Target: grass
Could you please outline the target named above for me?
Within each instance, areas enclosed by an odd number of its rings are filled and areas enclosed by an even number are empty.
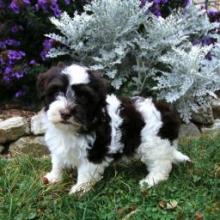
[[[146,175],[145,167],[141,163],[136,162],[130,166],[122,164],[113,165],[106,170],[104,179],[95,186],[94,190],[86,194],[80,198],[68,195],[68,191],[73,181],[74,177],[70,172],[66,172],[62,183],[54,185],[46,186],[41,183],[40,178],[45,172],[49,170],[51,165],[49,159],[39,159],[24,155],[8,160],[4,159],[0,159],[0,220],[20,220],[33,219],[70,220],[121,219],[125,220],[130,219],[168,220],[175,219],[180,220],[193,219],[200,220],[202,215],[205,220],[220,220],[220,137],[202,137],[198,139],[182,141],[181,146],[182,151],[189,155],[194,161],[193,165],[182,164],[175,166],[170,176],[169,180],[160,184],[156,187],[140,192],[138,181]],[[173,207],[168,207],[167,202],[174,204]]]

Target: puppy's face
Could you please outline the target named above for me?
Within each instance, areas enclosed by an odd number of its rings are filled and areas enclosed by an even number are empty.
[[[103,105],[104,105],[106,93],[106,87],[104,81],[98,76],[94,73],[89,70],[85,67],[77,65],[73,65],[66,67],[61,67],[59,66],[53,67],[46,72],[39,75],[38,80],[38,88],[40,96],[43,100],[45,104],[45,110],[49,121],[55,124],[74,127],[76,129],[80,129],[87,130],[90,125],[96,120],[98,114],[101,110]]]

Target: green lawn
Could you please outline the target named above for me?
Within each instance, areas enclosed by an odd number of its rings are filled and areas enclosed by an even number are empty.
[[[68,191],[73,181],[74,177],[70,172],[66,172],[62,183],[51,186],[45,186],[41,183],[40,178],[45,172],[49,170],[51,165],[49,159],[38,159],[24,155],[10,160],[0,159],[0,220],[7,220],[46,219],[57,220],[110,219],[147,219],[152,220],[157,219],[161,220],[166,219],[199,219],[199,215],[203,215],[205,220],[220,220],[220,137],[202,137],[199,139],[182,141],[181,145],[182,151],[189,155],[194,162],[193,166],[188,164],[175,166],[170,176],[169,180],[151,189],[140,192],[138,181],[146,175],[145,168],[141,163],[136,162],[130,166],[120,164],[114,165],[106,170],[104,179],[97,184],[93,191],[86,194],[80,198],[68,195]],[[169,210],[167,204],[170,200],[173,204],[177,202],[177,206]]]

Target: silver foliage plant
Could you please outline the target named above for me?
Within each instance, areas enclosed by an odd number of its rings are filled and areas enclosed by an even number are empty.
[[[162,99],[174,104],[184,120],[187,122],[190,120],[192,112],[196,112],[199,107],[206,108],[214,96],[214,92],[220,88],[220,48],[218,43],[208,46],[195,45],[191,43],[205,36],[219,38],[213,30],[218,28],[219,24],[209,22],[208,18],[205,12],[191,5],[181,11],[176,12],[165,18],[155,16],[147,10],[151,4],[146,4],[144,8],[140,8],[140,2],[136,0],[95,0],[84,7],[84,12],[80,15],[75,13],[74,17],[70,17],[65,11],[60,18],[51,18],[51,21],[56,27],[60,31],[61,35],[52,33],[46,36],[61,43],[64,47],[52,48],[47,56],[51,58],[67,54],[71,56],[73,60],[78,60],[93,69],[101,71],[106,77],[110,79],[112,86],[117,90],[125,92],[126,91],[133,95],[139,94],[145,90],[151,90],[155,92],[158,99]],[[212,56],[212,60],[207,60],[205,57],[209,52]]]

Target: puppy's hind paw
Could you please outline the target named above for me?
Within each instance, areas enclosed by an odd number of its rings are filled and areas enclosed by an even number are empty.
[[[144,179],[142,179],[139,183],[141,190],[150,188],[154,185],[153,181],[149,180],[146,178]]]
[[[159,182],[167,180],[168,176],[169,175],[164,175],[160,173],[153,173],[155,174],[150,174],[145,178],[143,179],[139,182],[141,189],[144,188],[148,188],[153,187],[153,186],[158,184]]]
[[[174,163],[183,162],[185,162],[190,163],[191,161],[191,160],[188,156],[184,154],[179,151],[176,150],[174,153]]]

